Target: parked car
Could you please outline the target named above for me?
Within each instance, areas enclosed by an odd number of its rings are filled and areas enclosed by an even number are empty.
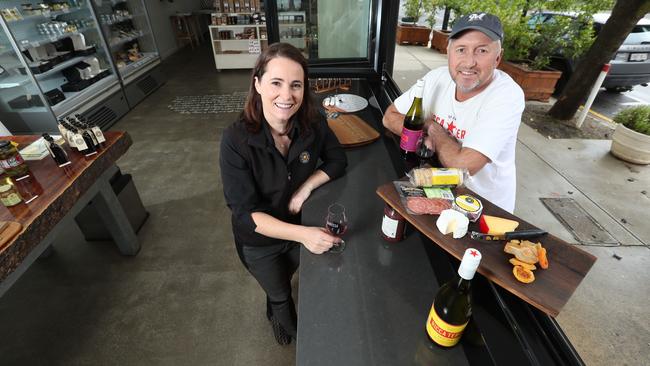
[[[636,85],[646,86],[650,79],[650,19],[642,18],[627,37],[610,62],[611,68],[602,85],[609,91],[614,92],[629,91]],[[562,76],[556,87],[556,94],[561,91],[575,69],[578,61],[564,56],[559,49],[557,54],[552,57],[550,67],[563,72]],[[575,15],[565,13],[540,12],[532,15],[528,25],[532,27],[547,22],[553,22],[556,17],[568,17],[575,18]],[[599,32],[611,14],[600,13],[593,16],[593,24],[596,36]]]

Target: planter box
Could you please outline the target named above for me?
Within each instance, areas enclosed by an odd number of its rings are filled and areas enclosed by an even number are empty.
[[[431,48],[434,49],[443,54],[447,54],[447,47],[450,31],[445,31],[433,29],[431,39]]]
[[[499,64],[498,68],[502,70],[511,76],[515,82],[520,85],[524,92],[526,100],[534,100],[546,102],[555,90],[556,83],[560,78],[563,72],[557,71],[535,70],[530,70],[519,64],[507,61],[504,61]]]
[[[612,138],[612,142],[610,150],[613,155],[618,158],[627,162],[645,165],[650,163],[650,136],[634,131],[621,124],[618,124]]]
[[[396,40],[397,44],[419,44],[425,46],[428,44],[431,29],[423,26],[411,25],[398,25],[397,29]]]

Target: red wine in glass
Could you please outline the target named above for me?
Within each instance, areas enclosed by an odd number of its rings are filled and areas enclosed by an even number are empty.
[[[346,231],[348,226],[347,219],[345,212],[345,207],[338,203],[334,203],[328,207],[328,212],[325,227],[331,234],[336,236],[340,238]],[[341,241],[341,242],[331,247],[330,252],[334,253],[338,253],[342,252],[345,248],[345,241]]]

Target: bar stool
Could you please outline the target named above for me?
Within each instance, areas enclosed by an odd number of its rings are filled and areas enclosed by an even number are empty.
[[[192,50],[194,47],[194,43],[199,44],[199,41],[195,31],[196,28],[193,24],[192,16],[190,15],[177,14],[177,15],[170,16],[172,27],[178,44],[179,43],[184,40],[189,41]]]

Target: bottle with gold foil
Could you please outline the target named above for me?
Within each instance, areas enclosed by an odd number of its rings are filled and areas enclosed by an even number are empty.
[[[10,141],[6,140],[0,140],[0,167],[10,176],[22,176],[28,173],[29,169],[23,158],[20,154],[15,146]]]
[[[22,202],[22,198],[20,194],[15,187],[11,178],[7,176],[0,179],[0,201],[4,206],[9,207],[14,206]]]
[[[426,325],[426,331],[431,341],[442,347],[451,347],[456,345],[459,341],[472,313],[470,285],[476,271],[480,263],[481,255],[479,251],[469,247],[465,252],[458,270],[458,276],[441,287],[435,297]]]

